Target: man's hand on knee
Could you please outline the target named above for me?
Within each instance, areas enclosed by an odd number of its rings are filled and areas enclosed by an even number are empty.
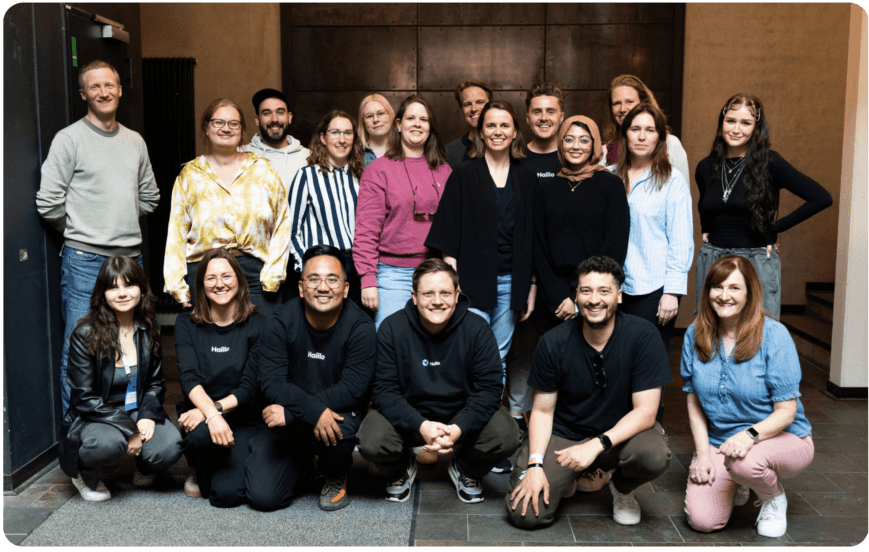
[[[269,428],[277,427],[286,425],[285,412],[283,406],[275,404],[268,406],[263,410],[262,415],[264,421]]]
[[[345,419],[327,407],[321,414],[314,429],[314,435],[317,440],[322,442],[327,446],[335,446],[343,437],[337,422]]]

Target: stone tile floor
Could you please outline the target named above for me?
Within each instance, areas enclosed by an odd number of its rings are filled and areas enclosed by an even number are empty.
[[[802,402],[813,429],[816,454],[813,463],[801,476],[784,482],[789,502],[787,535],[776,540],[757,536],[754,525],[759,508],[753,505],[754,495],[747,505],[736,508],[726,529],[705,535],[688,528],[683,511],[688,466],[693,448],[687,421],[687,411],[678,373],[680,347],[673,345],[669,351],[674,380],[666,389],[664,423],[673,455],[669,469],[663,476],[635,492],[644,514],[641,524],[630,527],[620,526],[611,519],[611,497],[607,487],[595,493],[579,493],[562,503],[559,517],[551,526],[531,531],[515,528],[507,519],[503,506],[508,475],[491,474],[484,479],[485,502],[471,505],[460,503],[446,471],[447,461],[421,467],[416,486],[412,542],[418,546],[608,546],[756,546],[761,545],[794,546],[811,545],[844,546],[862,543],[867,533],[867,400],[835,401],[823,393],[827,379],[825,372],[803,362]],[[10,542],[17,545],[77,491],[56,465],[21,491],[4,495],[4,533]],[[181,399],[171,335],[163,340],[167,383],[166,409],[172,419],[176,420],[174,402]],[[133,462],[126,461],[106,472],[106,479],[131,477]],[[169,473],[180,491],[187,469],[183,458]],[[370,529],[388,531],[388,527]]]

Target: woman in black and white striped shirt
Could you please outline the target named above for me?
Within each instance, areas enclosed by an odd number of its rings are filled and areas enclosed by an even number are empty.
[[[290,187],[289,196],[290,215],[292,223],[290,250],[293,259],[295,272],[300,272],[304,252],[312,246],[324,244],[333,246],[343,251],[350,289],[349,298],[361,305],[360,296],[361,292],[360,281],[353,264],[351,251],[355,230],[356,210],[360,178],[364,169],[363,150],[361,142],[355,132],[356,122],[348,113],[333,109],[320,122],[310,144],[310,154],[307,159],[308,165],[298,171]]]

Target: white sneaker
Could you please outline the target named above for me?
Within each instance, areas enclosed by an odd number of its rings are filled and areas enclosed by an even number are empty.
[[[613,520],[622,525],[635,525],[641,522],[641,512],[640,507],[634,496],[633,491],[626,494],[619,493],[615,488],[614,483],[610,479],[609,486],[613,499]]]
[[[196,469],[192,469],[185,481],[184,486],[184,491],[186,495],[192,498],[196,498],[201,497],[201,492],[199,487],[196,473]]]
[[[599,468],[593,471],[583,471],[577,483],[577,490],[588,493],[598,491],[609,483],[612,471],[604,471]]]
[[[73,484],[78,490],[83,499],[87,501],[94,501],[96,502],[109,500],[111,498],[111,494],[102,481],[99,481],[96,489],[90,489],[79,476],[71,480]]]
[[[749,487],[745,486],[740,486],[737,490],[734,499],[734,506],[741,506],[745,505],[748,501],[750,497],[750,491]]]
[[[132,480],[133,485],[137,487],[145,487],[149,486],[154,483],[156,478],[156,474],[142,474],[137,468],[133,475]]]
[[[787,527],[786,515],[787,505],[787,500],[783,489],[781,494],[767,501],[756,501],[755,506],[760,505],[761,509],[756,522],[758,534],[762,536],[773,538],[781,537],[785,534]]]

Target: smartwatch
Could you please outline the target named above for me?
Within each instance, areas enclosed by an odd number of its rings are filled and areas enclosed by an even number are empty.
[[[607,435],[603,434],[602,434],[597,437],[600,441],[603,447],[604,451],[606,451],[612,448],[612,443],[610,439]]]
[[[757,443],[759,438],[759,433],[752,427],[750,427],[745,430],[748,435],[750,436],[754,443]]]
[[[223,413],[223,408],[222,404],[218,401],[217,401],[213,403],[215,407],[218,412]]]

